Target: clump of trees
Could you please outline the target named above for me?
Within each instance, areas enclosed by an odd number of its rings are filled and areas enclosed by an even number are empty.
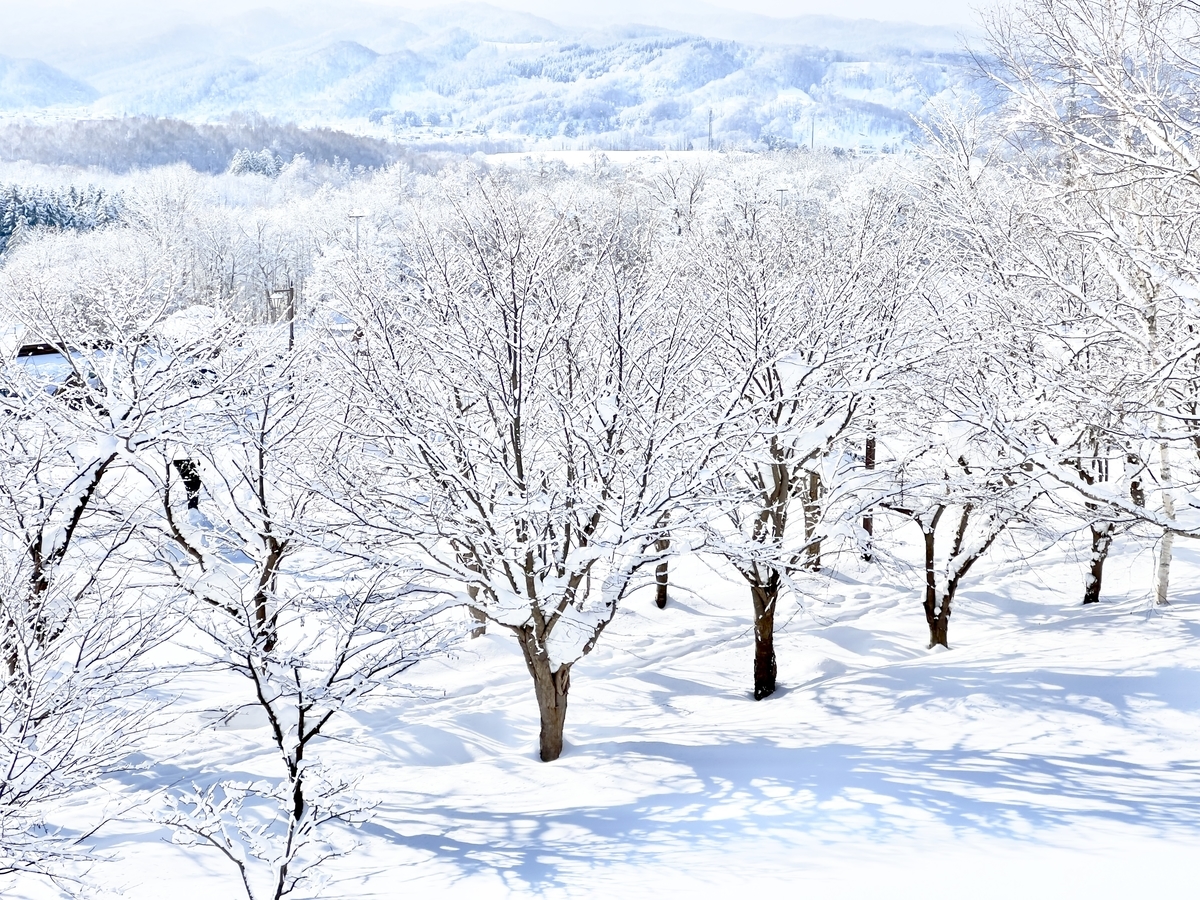
[[[229,173],[235,175],[256,174],[271,178],[277,178],[285,165],[283,158],[266,149],[255,152],[248,149],[241,149],[235,153],[229,165]]]
[[[9,185],[0,187],[0,255],[4,254],[10,243],[24,232],[34,228],[63,229],[89,231],[105,225],[119,223],[122,212],[122,196],[91,185],[80,188],[73,186],[63,189]]]

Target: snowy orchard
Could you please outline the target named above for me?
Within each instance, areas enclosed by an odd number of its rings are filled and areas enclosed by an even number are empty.
[[[122,766],[170,713],[169,681],[196,669],[234,674],[280,767],[265,780],[231,779],[169,792],[157,816],[180,840],[223,855],[252,899],[318,889],[322,864],[352,850],[341,826],[369,819],[375,799],[355,793],[355,775],[324,764],[320,742],[333,722],[421,660],[443,655],[485,629],[513,636],[534,686],[542,761],[562,755],[573,668],[599,644],[624,603],[642,589],[669,603],[671,561],[691,555],[726,561],[743,580],[755,650],[750,687],[756,700],[776,692],[775,620],[782,598],[817,598],[823,574],[847,565],[911,566],[889,544],[904,527],[920,530],[922,610],[932,647],[950,647],[949,622],[959,588],[1005,530],[1019,523],[1052,544],[1086,528],[1092,550],[1079,580],[1084,603],[1100,600],[1105,559],[1114,541],[1156,543],[1155,602],[1167,604],[1174,538],[1200,535],[1194,491],[1200,472],[1200,287],[1187,240],[1200,215],[1192,123],[1179,97],[1196,86],[1195,11],[1169,2],[1132,7],[1046,0],[990,21],[1001,112],[943,105],[926,121],[927,143],[911,156],[865,160],[818,154],[653,159],[617,168],[598,156],[579,171],[542,159],[506,169],[454,160],[433,174],[391,168],[338,187],[161,169],[123,181],[120,220],[86,232],[27,229],[4,252],[0,281],[6,345],[0,405],[3,680],[0,701],[0,871],[60,877],[83,859],[70,834],[52,823],[54,801]]]

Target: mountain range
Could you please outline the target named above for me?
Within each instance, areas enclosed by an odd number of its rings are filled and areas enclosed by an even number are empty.
[[[1,37],[0,108],[10,117],[80,117],[161,116],[206,123],[249,112],[303,125],[329,125],[411,143],[430,142],[467,147],[482,140],[514,140],[526,146],[699,148],[712,138],[716,145],[786,145],[887,146],[905,141],[930,99],[964,88],[972,77],[971,37],[947,28],[818,17],[777,19],[669,1],[640,11],[620,6],[564,22],[478,3],[424,10],[387,9],[363,4],[262,8],[192,19],[94,23],[47,31],[32,12],[13,21]]]

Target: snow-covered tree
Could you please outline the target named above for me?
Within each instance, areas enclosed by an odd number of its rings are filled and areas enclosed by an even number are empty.
[[[140,660],[172,630],[174,618],[151,597],[141,533],[148,517],[138,475],[140,455],[160,441],[165,416],[207,389],[194,381],[194,369],[163,350],[160,329],[173,305],[172,278],[143,244],[126,236],[99,232],[88,236],[42,234],[12,252],[0,277],[0,311],[14,325],[13,340],[25,347],[3,363],[0,403],[0,567],[4,571],[0,625],[3,665],[0,669],[0,808],[9,867],[30,868],[60,834],[51,825],[36,838],[29,828],[45,813],[39,806],[88,785],[127,756],[146,727],[149,708],[138,699],[152,679]]]
[[[698,483],[704,453],[711,445],[697,375],[693,314],[672,287],[675,274],[630,186],[527,181],[510,174],[464,172],[431,186],[420,202],[404,212],[388,252],[345,253],[345,264],[327,271],[328,291],[358,329],[346,357],[353,367],[362,412],[352,425],[362,435],[359,453],[345,456],[360,515],[424,558],[430,569],[461,588],[461,599],[516,636],[534,684],[541,720],[540,755],[546,761],[560,756],[572,666],[593,648],[645,564],[655,559],[666,521]]]
[[[271,178],[278,177],[284,164],[283,158],[266,149],[255,152],[248,149],[241,149],[234,154],[228,169],[229,173],[235,175],[255,174]]]
[[[695,280],[690,289],[705,299],[710,339],[706,366],[716,389],[709,394],[717,404],[733,399],[731,429],[739,436],[713,488],[726,514],[710,530],[710,546],[733,564],[750,586],[755,634],[754,697],[761,700],[776,690],[774,623],[782,594],[801,572],[820,569],[823,543],[833,532],[849,535],[856,549],[860,502],[839,503],[848,472],[858,466],[846,445],[865,402],[909,362],[903,305],[920,284],[919,251],[923,230],[902,192],[883,180],[896,177],[890,168],[857,171],[852,166],[813,167],[792,185],[793,200],[786,206],[778,200],[778,182],[791,173],[761,168],[742,177],[728,171],[727,198],[705,210],[688,246]]]
[[[890,384],[878,429],[877,485],[885,495],[880,507],[914,522],[922,533],[924,595],[922,605],[930,636],[929,647],[949,647],[949,621],[957,593],[967,575],[1009,526],[1031,520],[1030,510],[1044,494],[1040,471],[993,430],[985,410],[1003,415],[1030,402],[1027,366],[1018,364],[1024,349],[1019,336],[1005,330],[1006,309],[976,296],[955,291],[952,284],[928,295],[927,315],[930,323],[923,336],[929,353],[910,378]]]
[[[436,593],[413,583],[404,565],[366,564],[354,551],[350,536],[322,488],[340,448],[337,373],[321,366],[326,349],[308,339],[288,350],[287,330],[260,329],[244,334],[218,358],[205,363],[229,389],[215,393],[174,431],[196,478],[190,485],[168,455],[159,466],[163,527],[167,540],[160,556],[191,603],[187,621],[216,664],[242,677],[249,701],[264,713],[271,746],[283,765],[277,782],[248,784],[221,779],[176,796],[162,818],[185,843],[206,844],[236,865],[249,899],[282,897],[319,875],[321,862],[346,850],[331,825],[363,816],[369,807],[353,791],[353,778],[324,764],[317,745],[334,727],[335,717],[409,667],[443,647],[449,634],[439,618]]]
[[[1140,521],[1158,530],[1160,541],[1154,591],[1157,604],[1167,602],[1174,535],[1194,533],[1198,524],[1182,499],[1198,479],[1190,371],[1198,349],[1193,325],[1198,283],[1190,249],[1200,191],[1193,144],[1196,127],[1190,98],[1200,69],[1200,19],[1192,4],[1163,0],[1147,3],[1088,0],[1036,0],[993,15],[987,22],[997,66],[994,77],[1006,106],[1003,122],[1013,178],[1035,201],[1041,228],[1023,253],[1029,273],[1062,295],[1059,306],[1071,309],[1069,338],[1062,345],[1076,351],[1075,379],[1060,379],[1060,394],[1096,411],[1084,437],[1106,478],[1098,482],[1077,464],[1084,453],[1030,446],[1030,458],[1112,520]],[[1094,561],[1107,544],[1108,528],[1093,532]]]

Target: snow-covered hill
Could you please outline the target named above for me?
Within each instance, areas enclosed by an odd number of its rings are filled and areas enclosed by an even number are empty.
[[[90,86],[39,60],[0,56],[0,110],[15,110],[52,107],[65,105],[79,106],[92,102],[99,94]]]
[[[613,24],[612,15],[567,25],[478,3],[436,10],[408,11],[365,6],[339,7],[337,18],[311,9],[259,9],[200,23],[178,22],[158,34],[141,31],[84,46],[69,40],[33,42],[48,61],[95,86],[91,115],[153,115],[208,121],[247,111],[305,124],[337,123],[412,140],[429,139],[466,145],[482,139],[517,139],[530,146],[622,148],[707,146],[710,120],[715,144],[881,146],[905,140],[929,99],[964,85],[971,67],[952,29],[817,17],[776,20],[701,7],[693,14],[668,15],[651,6],[631,24]],[[37,106],[65,102],[49,94]]]

